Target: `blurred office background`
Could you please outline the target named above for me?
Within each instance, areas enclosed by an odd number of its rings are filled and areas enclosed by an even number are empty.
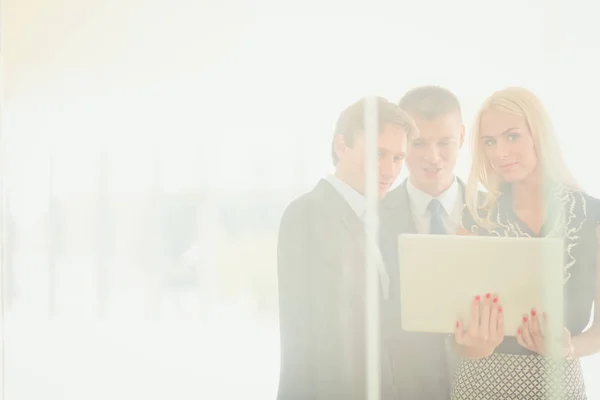
[[[77,0],[4,0],[2,6],[2,201],[3,399],[193,399],[274,398],[277,389],[279,356],[278,351],[276,240],[279,218],[287,203],[332,170],[329,152],[334,123],[342,109],[364,95],[378,94],[397,101],[406,90],[421,84],[440,84],[453,90],[461,99],[468,128],[479,103],[494,90],[510,85],[523,85],[535,91],[549,107],[567,158],[578,178],[592,195],[600,196],[597,154],[597,95],[600,91],[600,30],[589,2],[578,0],[480,2],[471,0],[405,1],[374,5],[332,2]],[[590,378],[600,373],[600,355],[584,361],[592,398],[600,398],[600,386]],[[467,144],[459,161],[458,173],[466,178],[470,158]]]

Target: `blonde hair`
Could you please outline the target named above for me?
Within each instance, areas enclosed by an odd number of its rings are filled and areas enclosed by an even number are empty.
[[[520,87],[510,87],[494,93],[484,101],[476,117],[471,137],[472,153],[472,163],[466,191],[466,205],[476,223],[483,227],[492,228],[490,220],[481,216],[479,212],[481,210],[489,212],[496,204],[500,195],[500,186],[503,182],[486,157],[480,137],[480,129],[481,117],[485,111],[494,110],[510,113],[525,118],[534,141],[539,163],[544,179],[576,189],[580,188],[568,168],[564,159],[553,127],[548,113],[539,98],[528,90]],[[479,191],[481,185],[487,191],[484,203],[481,202]]]

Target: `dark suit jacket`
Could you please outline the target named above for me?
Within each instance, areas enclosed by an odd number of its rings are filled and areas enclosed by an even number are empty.
[[[383,258],[390,277],[390,298],[391,305],[387,311],[389,315],[385,318],[394,326],[394,334],[393,342],[390,346],[395,364],[395,380],[400,396],[404,398],[417,400],[448,399],[450,388],[450,373],[453,369],[454,359],[446,356],[452,353],[453,348],[446,335],[404,332],[401,328],[398,255],[397,246],[397,236],[403,233],[417,233],[410,207],[408,192],[405,181],[384,198],[380,207],[380,244]],[[464,199],[465,184],[459,179],[459,184],[463,192]]]
[[[281,360],[278,399],[316,399],[331,400],[365,399],[366,387],[366,343],[364,229],[356,214],[341,196],[328,182],[321,180],[313,190],[292,202],[284,212],[280,227],[278,245],[279,310],[280,316]],[[386,391],[392,375],[387,366],[382,369],[382,392]],[[381,398],[393,398],[384,393]]]

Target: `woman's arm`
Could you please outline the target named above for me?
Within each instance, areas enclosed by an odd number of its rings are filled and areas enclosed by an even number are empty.
[[[583,357],[595,354],[600,352],[600,225],[596,231],[598,246],[596,260],[596,286],[595,309],[592,326],[585,332],[578,336],[572,338],[572,343],[574,350],[573,357]]]

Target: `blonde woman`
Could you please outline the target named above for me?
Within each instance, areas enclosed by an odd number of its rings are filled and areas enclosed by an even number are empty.
[[[563,360],[549,359],[547,352],[549,338],[543,336],[541,327],[546,317],[542,310],[532,309],[528,315],[524,315],[518,332],[504,332],[502,310],[497,299],[489,295],[473,301],[474,310],[481,310],[481,318],[475,313],[473,318],[478,321],[465,332],[458,322],[455,338],[463,357],[454,380],[452,399],[587,399],[579,358],[600,352],[600,275],[599,271],[600,201],[582,191],[569,172],[563,159],[549,118],[542,103],[534,94],[523,88],[508,88],[492,94],[484,103],[477,117],[473,137],[473,161],[466,194],[466,206],[462,216],[460,234],[524,237],[558,237],[564,239],[565,247],[564,278],[564,334],[562,338],[554,338],[563,348]],[[559,368],[562,379],[553,379],[546,372],[555,371]],[[594,300],[596,304],[593,326],[585,332],[591,318]],[[477,191],[481,184],[487,191],[483,202]]]

